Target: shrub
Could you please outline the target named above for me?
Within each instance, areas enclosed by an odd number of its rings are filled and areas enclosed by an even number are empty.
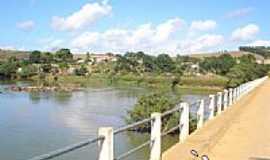
[[[175,107],[175,103],[174,103],[167,97],[160,93],[152,93],[154,94],[146,95],[140,97],[137,103],[131,111],[128,111],[128,115],[126,119],[128,123],[131,123],[139,121],[150,117],[152,113],[157,112],[162,113]],[[162,123],[164,128],[168,128],[166,126],[170,125],[178,120],[177,117],[179,117],[179,113],[178,115],[170,116],[170,118],[163,119],[163,123]],[[137,127],[135,130],[137,131],[141,131],[145,132],[146,131],[150,131],[150,124],[148,123],[146,123],[142,125]]]

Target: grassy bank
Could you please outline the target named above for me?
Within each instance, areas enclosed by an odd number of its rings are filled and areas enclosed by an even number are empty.
[[[110,76],[103,74],[93,74],[90,76],[58,76],[57,81],[53,80],[53,76],[47,76],[45,80],[39,80],[38,77],[33,78],[37,85],[41,84],[45,82],[46,85],[53,86],[57,85],[61,86],[76,87],[82,87],[80,88],[89,87],[102,87],[106,86],[121,87],[141,87],[151,89],[164,91],[173,89],[180,92],[195,92],[193,93],[209,92],[209,93],[218,91],[224,88],[227,83],[227,79],[223,77],[217,76],[198,76],[182,77],[179,79],[171,76],[163,75],[148,75],[140,76],[132,74],[122,75]],[[178,80],[177,84],[173,87],[173,84],[176,78]]]

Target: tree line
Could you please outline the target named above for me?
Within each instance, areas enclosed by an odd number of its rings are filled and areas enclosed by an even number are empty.
[[[265,58],[270,58],[270,47],[260,46],[253,47],[247,46],[243,46],[239,47],[239,50],[242,51],[254,53],[262,56]]]
[[[179,83],[179,78],[189,70],[193,65],[199,69],[193,72],[201,74],[209,74],[209,73],[226,77],[229,79],[228,84],[229,87],[234,87],[244,82],[258,78],[267,74],[269,66],[261,64],[257,64],[254,56],[249,54],[237,58],[233,57],[229,54],[224,54],[214,57],[206,57],[202,59],[194,58],[193,57],[177,55],[175,58],[167,54],[162,54],[155,56],[147,54],[143,52],[128,52],[123,55],[116,55],[116,61],[110,62],[103,62],[99,64],[93,63],[91,67],[96,69],[98,73],[106,73],[112,76],[117,75],[133,74],[142,76],[149,73],[155,73],[152,75],[162,75],[175,77],[176,79],[175,83]],[[48,52],[33,51],[29,54],[29,58],[19,60],[14,57],[10,57],[8,60],[0,62],[0,75],[6,77],[11,78],[14,76],[18,76],[25,78],[30,77],[39,73],[53,73],[52,64],[57,64],[61,68],[69,68],[70,65],[75,64],[75,61],[72,54],[69,49],[60,49],[54,53]],[[75,75],[82,76],[89,72],[87,68],[87,62],[75,70]],[[87,54],[86,59],[89,59],[89,54]],[[18,72],[18,68],[20,68],[20,72]]]

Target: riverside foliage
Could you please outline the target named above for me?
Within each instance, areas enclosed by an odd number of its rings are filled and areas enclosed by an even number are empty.
[[[200,59],[187,56],[180,56],[172,57],[167,54],[162,54],[155,56],[149,55],[142,52],[128,52],[123,55],[113,55],[116,59],[113,61],[104,61],[98,62],[94,59],[90,58],[92,54],[87,53],[86,58],[84,59],[75,59],[74,56],[69,49],[61,49],[53,53],[36,51],[30,52],[28,58],[18,59],[15,56],[5,60],[0,60],[0,77],[10,79],[31,79],[34,77],[40,77],[53,76],[57,79],[61,79],[61,77],[71,75],[80,77],[87,80],[98,76],[108,80],[109,84],[125,82],[133,82],[138,85],[143,84],[147,84],[147,86],[168,86],[173,89],[179,85],[189,85],[193,86],[192,82],[196,83],[196,86],[208,86],[212,87],[217,85],[220,87],[230,87],[239,85],[239,84],[262,76],[266,74],[269,67],[262,64],[257,64],[253,55],[244,55],[238,58],[235,58],[228,54],[224,54],[216,57],[208,57]],[[205,81],[203,77],[211,78],[211,81]],[[212,81],[213,77],[217,81]]]

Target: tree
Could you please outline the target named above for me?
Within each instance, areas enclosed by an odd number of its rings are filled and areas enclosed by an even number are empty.
[[[37,68],[35,66],[31,65],[27,65],[27,66],[22,67],[20,72],[18,74],[20,77],[26,79],[36,74],[37,72]]]
[[[88,73],[88,69],[84,66],[86,65],[81,65],[80,68],[79,68],[75,70],[75,74],[78,76],[84,76]]]
[[[54,59],[54,55],[52,53],[48,52],[45,52],[41,54],[41,62],[44,63],[52,63]]]
[[[203,61],[199,63],[201,69],[205,70],[203,71],[211,72],[217,74],[224,75],[228,73],[231,67],[232,68],[236,63],[236,62],[234,58],[230,55],[228,54],[224,54],[218,57],[205,57]]]
[[[258,78],[262,77],[266,75],[268,71],[268,67],[266,65],[258,64],[255,63],[250,56],[243,56],[242,59],[241,63],[238,64],[231,68],[229,72],[228,72],[226,76],[229,78],[228,86],[231,87],[235,87],[243,83],[254,80]]]
[[[248,46],[240,46],[239,49],[241,51],[249,52],[257,54],[263,56],[265,58],[269,58],[270,56],[270,47],[268,46],[269,47],[263,46],[256,46],[252,47]]]
[[[146,95],[145,95],[139,98],[138,102],[137,102],[132,110],[128,112],[128,117],[127,115],[126,120],[128,123],[132,123],[151,117],[151,113],[157,112],[162,113],[175,107],[175,104],[171,102],[171,100],[167,97],[160,93],[152,93],[154,94]],[[177,121],[175,116],[170,116],[169,118],[165,118],[163,121],[163,128],[167,128],[172,125],[171,123]],[[147,131],[150,131],[150,127],[151,128],[149,123],[146,123],[134,129],[137,131],[143,132]],[[179,116],[179,115],[180,114],[176,115]],[[176,122],[175,125],[177,124]]]
[[[246,54],[248,55],[244,55],[239,58],[241,64],[242,63],[256,63],[256,59],[255,56],[254,56],[250,54]]]
[[[90,53],[88,52],[86,53],[86,57],[85,61],[86,63],[90,62]]]
[[[43,72],[46,73],[50,73],[52,69],[52,68],[51,64],[42,64],[41,67]]]
[[[162,54],[158,55],[156,59],[156,63],[159,68],[162,72],[173,72],[173,71],[175,68],[175,64],[169,55],[165,54]]]
[[[16,73],[18,66],[17,67],[17,62],[13,62],[7,61],[9,62],[5,62],[0,65],[0,75],[4,76],[6,78],[12,78]]]
[[[55,57],[58,62],[71,62],[73,60],[73,56],[69,49],[62,49],[58,50],[55,54]]]
[[[40,63],[41,61],[41,52],[39,51],[34,51],[30,53],[29,59],[30,63]]]

